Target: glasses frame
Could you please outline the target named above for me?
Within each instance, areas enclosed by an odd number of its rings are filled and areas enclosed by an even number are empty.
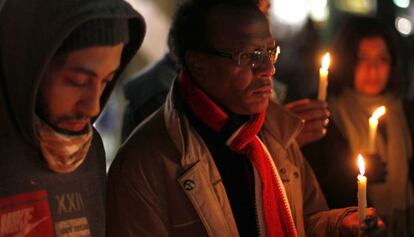
[[[281,46],[277,45],[273,48],[265,50],[258,50],[258,49],[251,52],[250,53],[243,51],[236,53],[231,53],[212,48],[207,48],[200,51],[213,55],[230,59],[236,62],[238,66],[245,67],[243,66],[248,66],[250,63],[250,67],[255,68],[264,63],[265,59],[270,60],[272,64],[276,63],[280,53],[280,47]],[[264,55],[264,56],[259,63],[253,62],[251,62],[255,60],[250,56],[254,54],[259,54]],[[241,63],[241,59],[242,55],[248,55],[249,57],[249,61],[245,64]],[[274,54],[274,59],[272,59],[270,55],[271,55]]]

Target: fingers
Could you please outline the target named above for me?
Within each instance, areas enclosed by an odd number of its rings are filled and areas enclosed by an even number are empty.
[[[363,223],[359,223],[358,212],[352,212],[347,214],[342,220],[340,224],[340,228],[341,236],[355,236],[370,237],[374,237],[383,236],[384,231],[385,229],[385,225],[383,221],[378,217],[374,208],[366,208],[366,215],[367,213],[366,219]]]
[[[367,208],[366,211],[367,216],[364,222],[361,227],[361,230],[362,228],[364,234],[362,235],[365,237],[371,237],[384,236],[386,226],[385,225],[381,218],[378,217],[376,212],[374,208]]]
[[[379,218],[376,212],[376,209],[371,207],[366,209],[366,218],[369,219],[371,218],[372,219],[376,220],[376,224],[375,227],[376,227],[383,230],[385,229],[385,224],[381,218]]]
[[[366,208],[366,212],[365,212],[367,217],[374,216],[378,215],[376,213],[376,209],[371,207],[370,208]]]
[[[289,104],[285,105],[285,108],[298,116],[302,119],[306,121],[320,119],[325,119],[329,117],[330,115],[326,102],[318,101],[310,101],[309,99],[305,99],[307,100],[296,101]]]
[[[285,108],[295,113],[297,113],[309,110],[324,110],[328,108],[328,106],[327,102],[315,100],[305,99],[301,99],[303,100],[294,101],[287,104],[285,104]]]
[[[306,121],[317,120],[323,120],[327,119],[330,115],[329,111],[326,109],[316,109],[312,110],[308,110],[299,112],[293,112],[302,119]]]
[[[326,127],[329,122],[329,118],[325,118],[323,119],[309,120],[305,121],[304,127],[301,132],[298,136],[297,140],[300,146],[302,146],[306,144],[320,140],[325,135],[327,131]]]
[[[291,110],[296,108],[300,108],[310,103],[311,101],[310,99],[306,98],[304,99],[303,99],[291,102],[284,105],[286,109]]]
[[[304,125],[303,131],[306,132],[320,131],[324,129],[325,129],[329,122],[329,119],[327,118],[323,119],[311,120],[306,120],[305,123],[305,127]]]
[[[359,228],[360,228],[358,218],[358,212],[350,212],[343,218],[340,224],[340,228],[341,236],[347,236],[345,237],[352,236],[358,236]]]
[[[328,105],[325,101],[321,101],[306,99],[296,101],[292,102],[285,105],[286,109],[292,112],[306,122],[302,131],[299,135],[297,140],[300,146],[319,140],[326,134],[326,126],[328,125],[330,113],[328,109]]]
[[[385,224],[382,219],[378,218],[377,223],[377,227],[382,230],[385,230],[386,227]]]

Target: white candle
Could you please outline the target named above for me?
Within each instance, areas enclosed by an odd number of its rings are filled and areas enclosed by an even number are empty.
[[[358,210],[359,222],[361,223],[365,220],[366,214],[367,201],[366,197],[366,193],[367,179],[364,175],[365,171],[365,165],[363,157],[359,153],[358,158],[358,165],[360,173],[357,177],[358,189]]]
[[[381,106],[377,108],[369,119],[369,137],[368,150],[369,154],[375,154],[376,152],[375,144],[377,131],[378,124],[378,120],[381,116],[385,114],[386,110],[385,106]]]
[[[318,100],[325,101],[326,101],[327,92],[328,80],[328,76],[329,72],[328,70],[330,63],[330,55],[331,54],[327,53],[323,56],[322,61],[322,65],[319,71],[319,81],[318,96]]]

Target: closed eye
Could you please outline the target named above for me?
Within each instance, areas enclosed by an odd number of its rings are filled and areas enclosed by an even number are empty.
[[[87,85],[88,81],[88,79],[86,78],[69,77],[66,77],[65,80],[66,83],[70,86],[81,88]]]

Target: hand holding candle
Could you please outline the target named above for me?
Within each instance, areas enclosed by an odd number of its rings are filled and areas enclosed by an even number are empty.
[[[369,154],[373,154],[376,153],[375,143],[376,139],[377,130],[378,124],[378,120],[381,116],[385,114],[386,110],[385,106],[381,106],[377,108],[369,119],[369,139],[368,150]]]
[[[323,56],[322,61],[322,66],[319,71],[319,83],[318,96],[318,100],[322,101],[326,101],[327,92],[328,80],[328,76],[329,72],[328,70],[330,63],[330,55],[331,54],[327,53]]]
[[[358,209],[359,223],[361,223],[365,220],[366,216],[366,212],[367,202],[366,194],[367,178],[364,176],[365,172],[365,163],[363,157],[359,153],[358,158],[358,165],[360,173],[357,177],[358,187]]]

